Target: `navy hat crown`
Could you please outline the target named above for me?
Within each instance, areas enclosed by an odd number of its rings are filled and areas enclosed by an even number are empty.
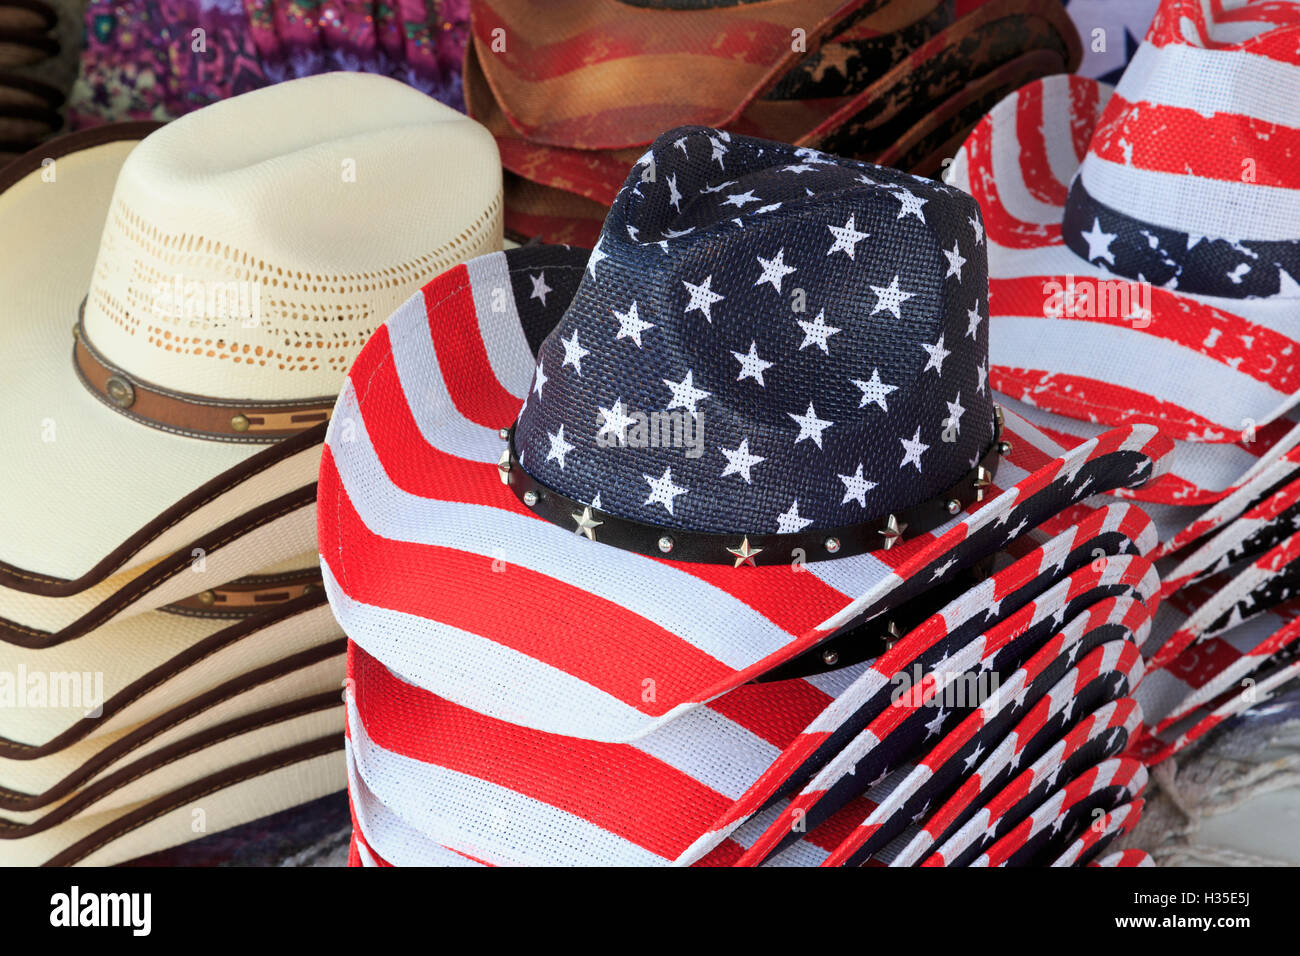
[[[541,486],[617,518],[684,531],[770,535],[838,528],[880,518],[942,494],[975,467],[994,439],[994,409],[987,381],[987,275],[981,216],[973,198],[944,184],[811,150],[689,126],[662,134],[632,170],[614,204],[573,301],[541,347],[533,387],[511,438],[522,469]]]

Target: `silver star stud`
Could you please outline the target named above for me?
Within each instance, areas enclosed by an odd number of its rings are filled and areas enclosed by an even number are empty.
[[[590,541],[596,541],[595,528],[604,523],[600,521],[594,520],[591,507],[587,506],[581,513],[571,513],[571,517],[578,524],[575,533],[583,535]]]
[[[761,386],[765,387],[763,376],[765,370],[774,366],[774,363],[761,360],[756,351],[756,341],[752,341],[747,355],[732,350],[732,355],[741,365],[741,369],[736,381],[751,377]]]
[[[696,310],[700,311],[711,325],[711,305],[724,299],[724,295],[711,291],[711,285],[712,275],[708,275],[699,286],[683,280],[683,284],[686,288],[690,296],[690,300],[684,310],[684,314]]]
[[[797,415],[793,413],[787,413],[800,427],[799,435],[794,440],[795,444],[806,439],[812,439],[819,449],[822,447],[822,432],[835,423],[818,418],[811,400],[805,415]]]
[[[856,501],[862,509],[866,507],[865,495],[877,485],[863,477],[863,464],[860,462],[854,475],[838,475],[845,487],[844,496],[840,504],[845,504],[851,501]]]
[[[919,440],[920,427],[918,425],[913,440],[899,439],[905,449],[905,455],[899,467],[903,468],[910,463],[915,464],[918,472],[922,472],[921,459],[922,453],[930,447]]]
[[[899,521],[894,514],[888,514],[884,527],[876,532],[884,538],[883,550],[889,550],[894,546],[906,530],[908,525]]]
[[[804,518],[799,515],[797,498],[795,499],[789,509],[784,513],[778,516],[778,533],[795,533],[800,531],[808,525],[812,523],[812,519]]]
[[[576,447],[564,439],[564,427],[562,423],[557,432],[553,434],[547,433],[550,440],[550,449],[547,455],[546,461],[556,460],[562,470],[565,466],[565,456]]]
[[[665,507],[669,514],[673,515],[673,504],[675,497],[686,494],[689,490],[673,483],[670,468],[666,468],[664,474],[657,479],[643,473],[643,478],[650,484],[651,492],[644,504],[660,503]]]
[[[616,310],[612,310],[613,315],[619,320],[620,327],[615,337],[616,339],[631,338],[638,348],[642,347],[641,332],[656,326],[652,323],[639,319],[637,302],[633,301],[626,313],[620,313]]]
[[[955,276],[960,284],[961,278],[961,269],[967,260],[960,255],[958,242],[955,239],[952,251],[943,250],[944,255],[948,260],[948,270],[944,278]]]
[[[874,369],[870,381],[851,380],[862,392],[859,408],[865,407],[870,403],[877,404],[883,411],[888,412],[886,401],[887,396],[898,388],[895,386],[883,383],[880,378],[878,369]]]
[[[888,310],[897,319],[901,318],[900,306],[904,302],[914,296],[914,293],[904,293],[899,286],[899,275],[895,275],[888,287],[870,286],[877,297],[876,302],[870,314],[874,314],[883,310]]]
[[[864,239],[869,237],[868,233],[856,231],[854,216],[850,214],[844,226],[827,225],[835,240],[825,255],[829,256],[838,251],[844,252],[852,260],[855,256],[856,245]]]
[[[693,384],[693,371],[689,369],[681,382],[675,383],[667,379],[662,380],[672,393],[672,399],[666,409],[686,408],[693,416],[697,414],[697,403],[710,395],[710,392],[695,388]]]
[[[783,257],[784,250],[782,249],[770,260],[765,259],[761,256],[756,257],[762,271],[759,278],[753,282],[755,286],[765,283],[770,283],[777,293],[781,292],[783,277],[797,271],[792,267],[786,266]]]
[[[536,276],[530,276],[532,284],[532,291],[530,295],[530,299],[539,299],[544,307],[546,304],[546,296],[553,290],[545,283],[544,271]]]
[[[750,454],[747,439],[742,439],[738,447],[732,450],[720,447],[719,451],[727,458],[728,463],[721,475],[723,477],[734,474],[740,475],[747,484],[751,483],[750,469],[757,464],[766,461],[765,457]]]
[[[740,546],[734,548],[728,547],[726,550],[735,557],[734,567],[738,568],[744,565],[755,566],[754,557],[766,550],[759,548],[751,548],[747,536],[742,539]]]
[[[825,354],[829,354],[828,345],[828,337],[837,333],[842,329],[829,326],[825,321],[824,310],[821,310],[812,322],[801,320],[796,320],[804,332],[804,338],[799,348],[799,351],[811,344],[818,346]]]

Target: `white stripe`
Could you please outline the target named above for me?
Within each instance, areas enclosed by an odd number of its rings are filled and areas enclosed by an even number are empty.
[[[792,637],[756,610],[690,574],[656,560],[619,549],[600,548],[598,561],[590,542],[555,525],[493,507],[421,498],[393,485],[378,460],[359,415],[353,415],[358,422],[353,439],[331,447],[342,481],[358,514],[373,533],[392,540],[442,546],[507,562],[503,574],[508,575],[510,564],[536,570],[609,601],[668,630],[731,667],[740,669],[785,646]],[[339,402],[345,414],[355,407],[352,391],[346,385]],[[863,571],[883,568],[873,560],[859,563]],[[862,573],[861,584],[871,586],[872,578]],[[663,594],[674,594],[674,601],[663,601]],[[346,576],[340,573],[341,582],[346,588]]]
[[[1300,68],[1242,50],[1211,50],[1179,45],[1158,46],[1145,42],[1140,45],[1118,85],[1117,91],[1125,100],[1188,109],[1206,117],[1216,114],[1229,114],[1289,127],[1297,126],[1296,102],[1300,102]]]
[[[1002,204],[1015,217],[1030,223],[1060,225],[1062,217],[1062,207],[1039,200],[1029,192],[1023,178],[1021,166],[1021,145],[1017,137],[1016,123],[1018,99],[1014,95],[1000,102],[991,113],[992,132],[988,153],[993,173],[993,181]],[[1043,89],[1044,113],[1048,114],[1055,109],[1069,109],[1068,86],[1064,83],[1057,83],[1058,91],[1049,86]]]
[[[1076,155],[1071,124],[1075,117],[1071,108],[1069,76],[1062,74],[1045,77],[1042,83],[1042,97],[1044,121],[1044,140],[1050,169],[1054,177],[1064,187],[1069,187],[1080,164],[1080,157]],[[1114,90],[1109,85],[1097,84],[1097,110],[1094,116],[1100,116]]]
[[[521,400],[527,396],[536,362],[527,341],[517,309],[506,254],[494,253],[469,260],[465,265],[469,275],[480,336],[494,375],[504,389]],[[439,320],[435,313],[431,321]]]
[[[372,794],[356,770],[351,742],[347,740],[345,750],[348,773],[349,792],[358,828],[366,843],[373,847],[386,862],[399,867],[431,866],[460,867],[479,867],[483,865],[436,843],[420,832],[410,827]],[[358,843],[357,848],[365,866],[378,866],[364,844]]]
[[[1123,213],[1148,223],[1182,232],[1217,238],[1260,241],[1295,240],[1300,219],[1300,190],[1267,185],[1196,177],[1186,173],[1173,173],[1141,169],[1111,161],[1090,153],[1079,170],[1084,186],[1094,198]]]
[[[644,732],[647,717],[623,702],[581,680],[512,649],[442,623],[353,601],[340,587],[329,561],[322,561],[322,572],[325,588],[335,614],[352,640],[407,682],[481,714],[518,725],[583,738],[599,731],[601,739],[620,740]]]
[[[1257,409],[1293,403],[1293,397],[1198,352],[1162,338],[1123,326],[1108,325],[1081,319],[1050,319],[1003,315],[993,316],[990,336],[994,360],[998,366],[1087,378],[1171,402],[1215,424],[1222,434],[1205,436],[1205,440],[1235,440]],[[1136,410],[1124,407],[1110,409],[1113,414]],[[1134,355],[1142,355],[1142,362],[1133,362]]]
[[[395,366],[401,383],[404,399],[423,437],[428,444],[452,455],[478,462],[495,463],[504,447],[497,430],[479,425],[464,418],[455,405],[447,389],[428,330],[428,321],[422,294],[417,294],[401,306],[386,323]],[[365,396],[367,383],[354,381],[350,376],[344,388],[353,395],[346,407],[341,394],[335,416],[344,415],[359,426],[361,419],[355,395]],[[338,440],[333,436],[333,423],[327,441],[337,449]]]
[[[520,865],[576,865],[641,866],[664,865],[667,861],[651,852],[574,815],[511,790],[474,777],[387,751],[370,741],[349,694],[348,718],[357,773],[376,798],[435,842],[483,860],[510,859]]]

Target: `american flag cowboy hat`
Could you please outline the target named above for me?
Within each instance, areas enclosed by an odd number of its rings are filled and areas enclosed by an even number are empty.
[[[1149,421],[1179,441],[1169,475],[1134,494],[1152,502],[1205,506],[1231,493],[1249,471],[1297,444],[1292,413],[1300,387],[1300,340],[1294,320],[1300,301],[1300,180],[1295,172],[1300,151],[1300,5],[1293,3],[1165,0],[1116,88],[1078,76],[1054,76],[1029,84],[1002,102],[977,126],[956,157],[948,179],[979,200],[988,230],[992,384],[1026,415],[1067,445],[1118,424]]]
[[[393,315],[361,352],[335,409],[322,465],[318,530],[327,594],[352,643],[348,700],[354,813],[403,847],[445,848],[512,861],[556,861],[555,829],[584,834],[568,861],[689,862],[727,850],[726,835],[754,811],[732,806],[797,738],[802,741],[774,774],[794,772],[824,734],[815,725],[840,696],[877,658],[908,665],[898,637],[976,586],[966,569],[999,550],[1041,546],[1031,532],[1090,494],[1158,477],[1171,444],[1148,426],[1123,427],[1066,454],[1019,418],[998,416],[984,377],[987,334],[978,208],[958,190],[887,169],[702,127],[664,133],[629,174],[593,252],[535,245],[474,260],[443,274]],[[1155,544],[1146,521],[1122,506],[1063,530],[1041,587],[1079,567],[1066,561],[1101,536]],[[1031,597],[1029,563],[964,607],[959,621]],[[638,820],[616,782],[644,773],[638,793],[661,792]],[[648,439],[650,413],[679,426],[680,445]],[[1124,580],[1115,557],[1115,582],[1150,598],[1156,585]]]

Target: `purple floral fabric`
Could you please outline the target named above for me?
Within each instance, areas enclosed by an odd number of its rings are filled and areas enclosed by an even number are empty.
[[[67,112],[71,129],[124,120],[169,120],[212,102],[287,79],[336,70],[372,72],[396,78],[456,108],[464,110],[460,72],[468,34],[469,0],[393,0],[389,3],[360,0],[91,0],[85,15],[86,44]]]

